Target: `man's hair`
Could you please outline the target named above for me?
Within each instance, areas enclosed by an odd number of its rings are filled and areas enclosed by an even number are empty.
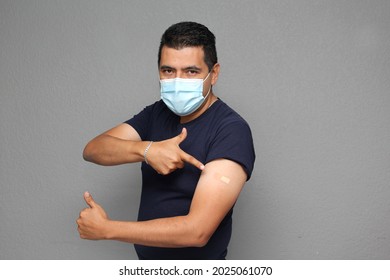
[[[212,68],[217,62],[217,54],[216,50],[215,37],[213,33],[205,26],[201,24],[194,22],[180,22],[171,26],[166,30],[162,36],[159,48],[158,57],[158,65],[160,65],[161,53],[163,46],[179,50],[186,47],[202,47],[204,52],[204,60],[208,67],[209,72]]]

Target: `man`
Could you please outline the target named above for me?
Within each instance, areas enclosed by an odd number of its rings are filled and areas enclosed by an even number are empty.
[[[85,160],[104,165],[114,165],[137,162],[142,162],[142,190],[138,221],[116,221],[110,220],[102,207],[94,201],[89,193],[84,193],[84,198],[89,207],[81,211],[77,224],[81,238],[97,240],[108,239],[133,243],[140,259],[225,259],[231,235],[233,207],[246,181],[250,178],[254,163],[255,156],[250,128],[244,120],[221,100],[215,96],[212,87],[217,82],[220,68],[217,58],[214,35],[203,25],[192,22],[182,22],[169,27],[162,36],[158,57],[161,92],[162,99],[149,106],[129,120],[96,137],[86,145],[83,155]]]

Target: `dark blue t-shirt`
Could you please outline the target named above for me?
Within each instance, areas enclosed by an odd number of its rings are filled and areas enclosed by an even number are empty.
[[[245,171],[249,180],[254,166],[255,156],[251,131],[246,121],[223,102],[220,98],[205,112],[193,121],[184,124],[180,124],[180,117],[171,112],[161,100],[149,106],[126,122],[136,130],[143,141],[162,141],[179,135],[184,126],[187,130],[187,138],[180,144],[180,148],[197,159],[204,164],[217,159],[228,159],[239,163]],[[193,196],[201,173],[199,169],[187,163],[182,169],[178,169],[168,175],[161,175],[143,161],[141,169],[142,173],[142,191],[138,219],[140,221],[166,217],[180,216],[188,214]],[[232,208],[225,217],[205,247],[199,248],[192,247],[186,248],[163,248],[135,245],[139,259],[225,259],[227,252],[227,247],[231,237],[232,221]]]

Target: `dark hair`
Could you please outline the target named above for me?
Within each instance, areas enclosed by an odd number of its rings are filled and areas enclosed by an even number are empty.
[[[204,60],[208,67],[210,72],[212,68],[217,62],[217,54],[216,50],[215,37],[213,33],[205,26],[201,24],[194,22],[180,22],[171,26],[166,30],[162,36],[159,48],[158,57],[158,65],[160,65],[162,47],[165,46],[179,50],[186,47],[203,47],[204,53]]]

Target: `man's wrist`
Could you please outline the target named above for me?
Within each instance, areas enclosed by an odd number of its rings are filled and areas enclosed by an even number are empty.
[[[145,149],[143,155],[145,163],[149,165],[148,159],[147,156],[149,150],[153,142],[154,141],[150,141],[146,148]]]
[[[114,238],[113,231],[114,233],[114,228],[115,224],[114,221],[108,219],[103,223],[102,228],[102,239],[105,240],[111,240]]]

